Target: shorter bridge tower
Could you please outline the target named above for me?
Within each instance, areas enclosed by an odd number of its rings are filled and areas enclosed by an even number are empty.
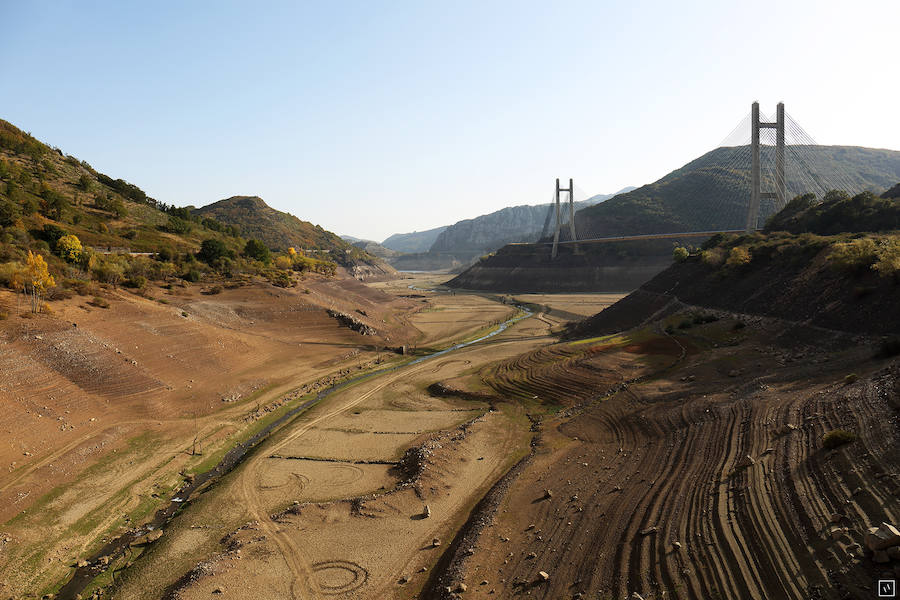
[[[575,214],[574,207],[574,186],[572,177],[569,180],[569,188],[561,188],[559,178],[556,179],[555,203],[555,211],[556,221],[551,258],[556,259],[558,252],[558,247],[562,223],[561,219],[560,192],[568,192],[569,206],[569,223],[570,238],[573,243],[577,241],[574,218]],[[575,244],[575,250],[577,253],[577,244]]]
[[[775,198],[776,211],[785,206],[785,112],[783,103],[778,103],[777,107],[776,122],[760,122],[759,102],[754,102],[752,106],[751,125],[751,151],[752,155],[751,176],[751,195],[748,208],[746,227],[747,232],[755,231],[758,227],[758,223],[761,198]],[[775,192],[761,192],[760,145],[760,131],[764,128],[776,129],[775,161]]]

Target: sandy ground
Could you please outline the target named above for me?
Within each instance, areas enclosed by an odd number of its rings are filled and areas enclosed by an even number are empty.
[[[459,568],[444,579],[454,589],[459,581],[469,585],[465,597],[606,598],[725,598],[869,598],[879,575],[898,576],[898,564],[879,566],[863,548],[865,530],[884,521],[896,523],[900,513],[898,401],[900,366],[872,360],[872,347],[855,345],[850,338],[800,330],[779,338],[786,325],[758,320],[736,334],[727,321],[696,327],[678,337],[689,352],[672,354],[673,367],[644,382],[632,384],[612,396],[544,420],[541,443],[533,459],[511,485],[478,538],[474,555],[459,557]],[[515,361],[522,393],[540,393],[578,377],[578,368],[561,368],[555,374],[536,358]],[[823,450],[823,434],[840,427],[858,433],[859,440],[835,450]],[[625,343],[636,358],[651,345]],[[512,376],[497,377],[498,384],[507,387]],[[850,372],[861,376],[855,383],[844,380]]]
[[[488,361],[506,358],[547,343],[545,323],[531,318],[493,338],[461,350],[367,380],[332,395],[270,441],[217,488],[202,497],[169,527],[162,541],[123,575],[115,595],[125,598],[153,598],[177,592],[179,598],[202,598],[218,589],[227,598],[319,598],[404,598],[423,584],[444,546],[432,544],[435,537],[444,540],[461,525],[474,503],[527,449],[531,434],[523,408],[512,403],[492,412],[488,403],[430,396],[425,389],[436,381],[456,378]],[[488,300],[467,296],[434,297],[433,304],[463,317],[454,321],[474,331],[509,311],[507,306],[485,310]],[[409,448],[421,448],[422,473],[409,485],[399,460]],[[451,330],[422,311],[410,319],[426,335],[442,338]],[[183,549],[190,544],[197,550],[186,556]],[[426,504],[431,516],[422,518]]]
[[[182,480],[179,471],[191,472],[234,443],[234,438],[292,398],[393,355],[381,349],[422,336],[407,320],[422,307],[408,299],[389,296],[353,280],[308,279],[292,290],[257,283],[205,296],[205,285],[151,290],[149,299],[118,289],[103,292],[109,308],[94,307],[89,296],[51,302],[52,313],[25,319],[16,315],[14,295],[0,291],[0,311],[12,315],[0,323],[0,396],[4,411],[0,447],[0,595],[38,593],[67,576],[72,565],[104,537],[132,526],[152,513]],[[325,312],[328,307],[354,315],[378,330],[378,336],[364,336],[343,326]],[[199,447],[204,455],[192,456],[188,449]]]

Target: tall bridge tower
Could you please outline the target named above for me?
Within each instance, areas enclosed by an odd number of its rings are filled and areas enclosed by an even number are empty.
[[[569,179],[569,188],[561,188],[559,178],[556,179],[555,203],[555,210],[556,222],[551,257],[555,259],[557,257],[560,234],[562,223],[561,219],[560,192],[568,192],[569,206],[569,230],[572,243],[577,241],[574,218],[575,214],[574,207],[574,187],[572,178]],[[577,243],[574,250],[577,252]]]
[[[761,198],[775,198],[776,210],[783,208],[785,204],[785,114],[783,103],[778,103],[777,107],[776,122],[760,122],[759,102],[753,102],[751,116],[751,192],[746,225],[746,232],[757,230]],[[760,145],[760,129],[771,128],[776,130],[775,159],[775,192],[761,192]]]

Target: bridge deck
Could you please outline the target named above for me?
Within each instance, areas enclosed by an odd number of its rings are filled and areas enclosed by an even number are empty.
[[[739,230],[726,230],[672,233],[646,234],[624,236],[620,236],[569,241],[560,241],[559,244],[588,243],[597,243],[627,241],[642,240],[669,239],[708,237],[718,234],[742,234],[747,232],[744,228]],[[511,245],[552,245],[554,242],[538,242],[528,243],[521,242],[508,244]]]

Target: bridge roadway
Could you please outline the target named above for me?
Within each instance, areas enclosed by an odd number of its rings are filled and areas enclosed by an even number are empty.
[[[642,240],[671,239],[708,237],[718,234],[742,234],[747,232],[745,228],[737,230],[724,230],[674,233],[645,234],[599,238],[584,239],[565,241],[558,241],[559,245],[567,244],[596,243]],[[535,242],[529,243],[521,242],[507,244],[510,245],[553,245],[552,241],[547,242]]]

